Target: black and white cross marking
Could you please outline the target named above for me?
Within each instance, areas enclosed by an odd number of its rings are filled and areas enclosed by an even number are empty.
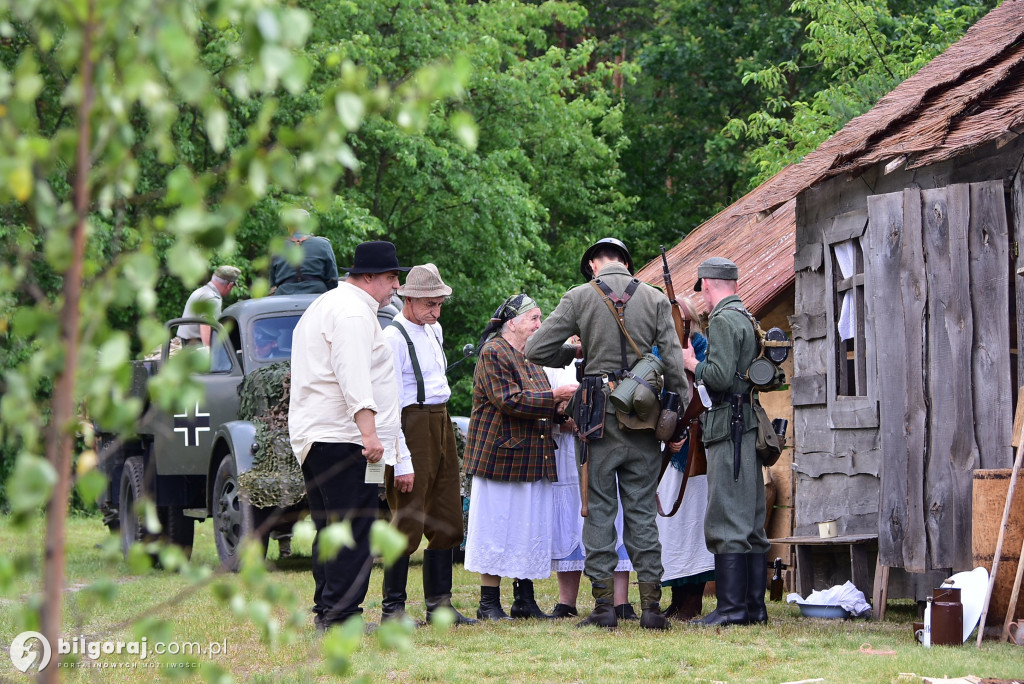
[[[200,432],[210,432],[210,413],[200,413],[198,401],[194,411],[194,417],[190,419],[187,411],[183,414],[174,414],[174,432],[182,432],[184,435],[184,447],[198,446],[199,436]],[[194,430],[195,436],[194,443],[190,444],[189,433],[190,430]]]

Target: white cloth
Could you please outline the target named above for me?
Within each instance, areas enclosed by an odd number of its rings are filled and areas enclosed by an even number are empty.
[[[399,394],[390,348],[376,318],[378,303],[365,291],[345,281],[313,301],[303,314],[293,332],[291,367],[291,389],[288,421],[292,448],[301,465],[313,442],[364,444],[354,418],[358,410],[369,409],[375,413],[375,429],[384,449],[384,462],[390,466],[410,456],[401,430]]]
[[[811,605],[834,606],[838,605],[856,617],[869,615],[872,607],[867,602],[863,593],[850,580],[843,585],[836,585],[824,590],[814,590],[805,600],[797,593],[789,593],[786,598],[787,603],[807,604]]]
[[[684,496],[679,509],[674,516],[666,517],[658,515],[656,519],[662,550],[662,560],[664,568],[663,581],[691,576],[714,569],[714,556],[707,549],[704,532],[704,522],[708,496],[708,483],[706,475],[689,477]],[[667,469],[658,489],[658,494],[664,508],[669,509],[676,499],[683,476],[682,472],[671,466]]]
[[[854,304],[853,290],[847,290],[844,294],[841,307],[841,311],[837,327],[840,339],[845,340],[853,338],[856,332],[856,308]],[[840,272],[840,279],[850,278],[854,275],[856,250],[852,240],[836,244],[833,247]]]
[[[401,324],[408,334],[416,350],[417,359],[423,376],[425,395],[424,403],[432,405],[446,403],[452,394],[445,374],[447,365],[442,346],[443,342],[443,333],[439,323],[428,325],[417,325],[408,321],[400,312],[395,316],[394,321]],[[417,395],[417,386],[407,342],[399,330],[387,326],[383,332],[391,347],[400,390],[400,399],[402,408],[416,403]]]
[[[520,579],[542,579],[550,576],[551,568],[552,483],[545,479],[532,482],[503,482],[475,476],[471,482],[471,491],[464,567],[467,571]]]
[[[209,282],[197,289],[190,294],[182,314],[182,318],[190,318],[201,317],[216,321],[220,316],[222,305],[222,297],[214,282]],[[178,327],[177,336],[184,340],[197,340],[201,338],[200,324],[187,324]],[[199,309],[210,307],[210,314],[200,314]],[[205,304],[201,308],[200,304]]]

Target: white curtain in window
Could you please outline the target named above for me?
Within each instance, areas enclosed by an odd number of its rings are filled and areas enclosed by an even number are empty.
[[[847,340],[854,337],[856,329],[856,312],[854,304],[854,290],[850,289],[844,293],[838,325],[838,332],[841,340]],[[844,242],[835,244],[833,248],[841,274],[841,280],[854,276],[855,267],[856,248],[852,239]]]

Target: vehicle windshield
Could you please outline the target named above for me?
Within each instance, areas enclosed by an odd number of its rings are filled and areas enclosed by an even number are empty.
[[[252,322],[252,338],[254,342],[253,358],[259,362],[289,359],[291,354],[292,332],[300,317],[298,314],[289,316],[277,316],[257,319]]]

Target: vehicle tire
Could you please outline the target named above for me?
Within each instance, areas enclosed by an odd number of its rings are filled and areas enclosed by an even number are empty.
[[[165,542],[179,546],[182,550],[186,559],[190,559],[194,540],[194,519],[184,515],[183,509],[175,507],[159,507],[158,513],[163,529],[162,537]]]
[[[119,499],[119,529],[123,556],[127,559],[130,547],[136,543],[144,543],[154,540],[155,536],[149,533],[137,505],[147,494],[145,487],[145,472],[143,460],[138,455],[129,458],[124,462],[120,484]]]
[[[213,518],[215,543],[220,561],[224,569],[236,573],[240,566],[242,547],[246,539],[254,536],[257,529],[257,519],[255,509],[245,499],[240,490],[234,461],[232,454],[226,454],[215,475],[211,509]],[[262,540],[265,554],[266,548],[266,540]]]

